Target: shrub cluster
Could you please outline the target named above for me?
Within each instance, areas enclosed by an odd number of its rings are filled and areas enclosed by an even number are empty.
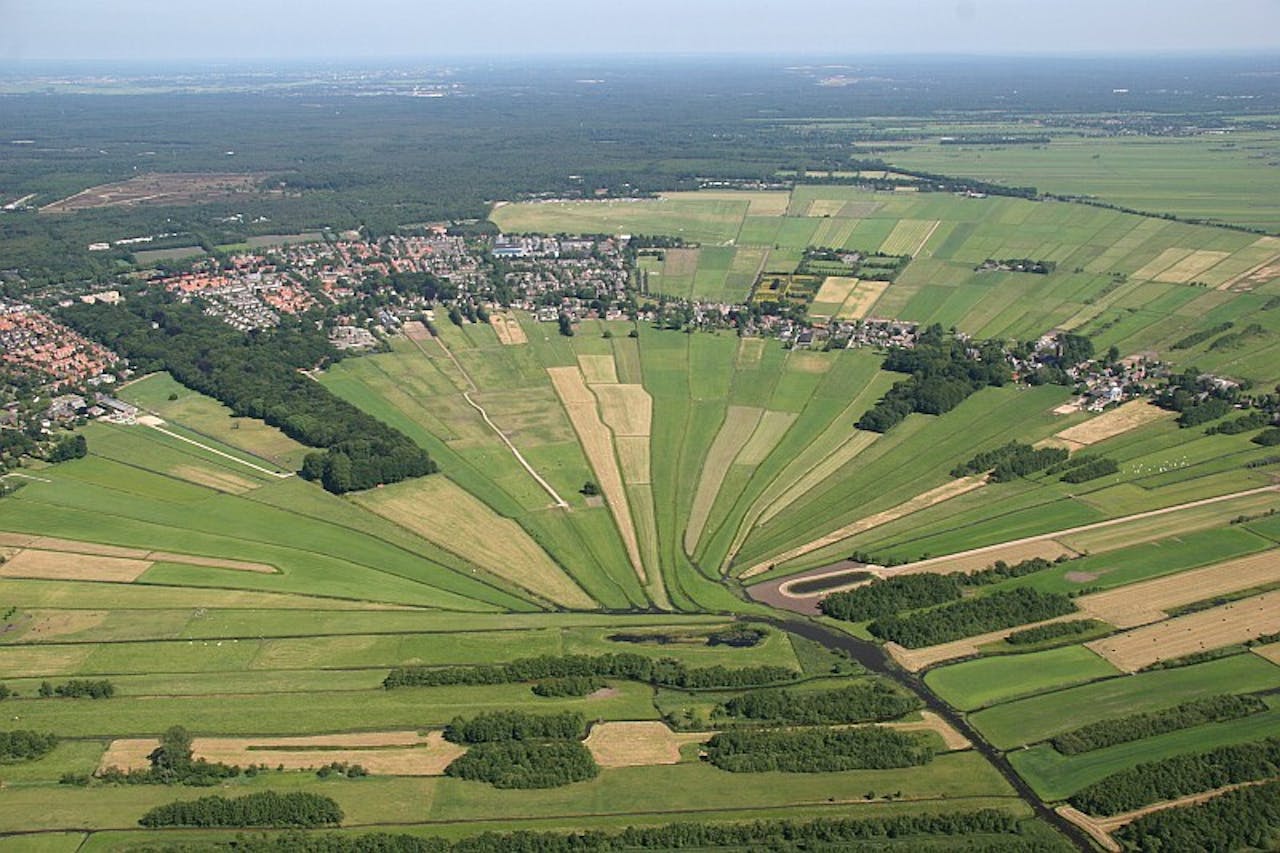
[[[473,744],[511,740],[525,740],[578,739],[584,736],[587,722],[580,712],[567,711],[553,714],[535,714],[518,711],[505,710],[483,713],[469,720],[459,717],[454,718],[444,730],[444,738],[452,743]]]
[[[920,648],[1067,614],[1077,610],[1074,604],[1065,594],[1045,593],[1029,588],[1020,588],[962,600],[917,613],[885,617],[869,624],[869,632],[882,639],[895,642],[908,648]]]
[[[1032,574],[1052,568],[1055,563],[1042,558],[1030,558],[1014,564],[1009,564],[1002,560],[998,560],[987,568],[968,574],[958,573],[954,575],[960,583],[966,586],[980,586],[994,584],[1007,580]]]
[[[446,775],[462,779],[487,782],[498,788],[519,789],[556,787],[593,778],[598,774],[599,768],[589,750],[578,740],[523,741],[519,740],[480,742],[451,763],[445,770]]]
[[[458,839],[376,833],[356,835],[283,833],[269,836],[241,836],[227,842],[194,842],[165,848],[166,853],[205,853],[234,850],[238,853],[494,853],[611,853],[615,851],[652,850],[830,849],[835,845],[876,853],[883,849],[902,850],[902,839],[946,838],[950,849],[1017,850],[1041,849],[1028,847],[1017,818],[1002,810],[983,809],[969,812],[903,814],[864,818],[822,818],[808,821],[763,820],[735,823],[678,823],[648,827],[629,827],[613,834],[595,830],[567,834],[529,832],[489,833]],[[980,847],[965,846],[964,837],[981,836]]]
[[[1081,790],[1070,798],[1071,804],[1092,815],[1106,816],[1134,810],[1152,803],[1206,791],[1232,784],[1270,778],[1280,774],[1280,737],[1256,742],[1224,746],[1203,753],[1175,756],[1158,761],[1141,764],[1111,775]]]
[[[0,732],[0,762],[19,762],[36,760],[46,755],[57,745],[58,739],[55,735],[27,730]]]
[[[306,792],[279,793],[272,791],[262,791],[239,797],[208,796],[192,801],[180,801],[153,808],[138,821],[143,827],[292,827],[309,828],[336,825],[343,820],[343,812],[335,801],[328,797]]]
[[[1238,789],[1192,806],[1164,810],[1141,817],[1116,831],[1115,837],[1129,848],[1141,851],[1170,851],[1189,850],[1222,851],[1274,849],[1280,837],[1280,780]]]
[[[1012,633],[1006,638],[1006,642],[1012,645],[1032,645],[1050,640],[1066,637],[1072,637],[1088,634],[1104,624],[1098,620],[1088,619],[1051,623],[1026,629]]]
[[[535,695],[551,698],[560,697],[579,697],[589,695],[607,686],[602,679],[591,676],[566,676],[544,679],[534,683],[531,689]]]
[[[1274,417],[1271,413],[1261,410],[1255,410],[1236,418],[1226,420],[1205,430],[1208,435],[1217,434],[1234,435],[1268,426],[1272,423]]]
[[[956,600],[962,596],[960,582],[953,576],[923,573],[875,580],[862,586],[828,595],[819,602],[819,608],[823,614],[842,620],[855,622],[881,618],[905,611],[917,609]]]
[[[1172,344],[1171,349],[1176,350],[1189,349],[1203,342],[1216,335],[1229,330],[1235,325],[1232,321],[1225,321],[1214,326],[1203,329],[1185,336]]]
[[[801,673],[785,667],[766,665],[737,668],[718,666],[692,668],[677,660],[668,658],[654,659],[640,655],[623,654],[546,656],[519,659],[506,664],[439,667],[404,667],[393,669],[383,681],[384,688],[517,683],[568,677],[604,677],[630,680],[657,685],[690,689],[752,687],[783,683],[797,679]]]
[[[833,772],[857,769],[887,769],[924,765],[932,760],[933,753],[922,736],[877,726],[843,729],[805,729],[781,730],[737,729],[717,734],[708,741],[706,749],[708,759],[715,767],[732,772]]]
[[[1252,443],[1262,446],[1267,447],[1280,445],[1280,428],[1271,428],[1263,431],[1251,439]]]
[[[47,681],[42,682],[37,694],[41,697],[89,698],[94,699],[110,698],[114,696],[115,689],[113,684],[107,680],[73,679],[61,684],[55,685]]]
[[[1031,445],[1013,441],[1001,447],[979,453],[967,462],[957,466],[949,473],[956,478],[990,471],[993,482],[1005,482],[1050,468],[1067,460],[1069,453],[1066,449],[1057,447],[1036,448]]]
[[[1117,473],[1120,469],[1119,465],[1115,460],[1108,457],[1094,457],[1085,462],[1070,468],[1059,478],[1063,482],[1074,484],[1085,482]]]
[[[1267,706],[1261,699],[1250,695],[1220,695],[1189,701],[1170,708],[1096,722],[1058,735],[1052,739],[1052,745],[1059,752],[1066,755],[1077,754],[1208,723],[1240,718],[1267,710]]]
[[[900,691],[878,679],[858,683],[838,689],[797,693],[786,690],[760,690],[743,693],[726,701],[718,708],[718,712],[728,717],[791,725],[837,724],[882,721],[894,719],[920,707],[921,703],[917,697]]]

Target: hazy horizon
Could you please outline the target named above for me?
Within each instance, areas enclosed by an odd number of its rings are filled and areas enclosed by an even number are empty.
[[[605,7],[582,0],[551,0],[522,4],[499,0],[485,14],[405,0],[370,0],[356,8],[329,0],[316,0],[303,12],[247,0],[224,0],[213,13],[203,14],[190,4],[132,0],[102,4],[71,0],[0,0],[0,62],[85,62],[193,64],[259,62],[346,62],[479,59],[589,59],[654,56],[815,58],[1097,56],[1253,54],[1280,51],[1280,0],[1231,0],[1209,7],[1197,0],[1167,0],[1154,15],[1150,3],[1133,0],[1088,0],[1051,6],[1030,0],[913,0],[865,2],[830,0],[705,0],[699,3],[658,0]]]

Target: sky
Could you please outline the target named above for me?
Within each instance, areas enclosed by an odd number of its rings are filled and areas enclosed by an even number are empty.
[[[1031,54],[1221,52],[1280,51],[1280,0],[644,0],[449,0],[81,0],[0,0],[0,60],[117,60],[212,61],[242,59],[342,59],[631,54],[757,54],[855,57],[892,54]]]

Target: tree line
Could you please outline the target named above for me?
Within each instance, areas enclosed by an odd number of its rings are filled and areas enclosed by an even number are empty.
[[[1224,746],[1200,753],[1175,756],[1157,761],[1140,764],[1109,776],[1080,790],[1070,798],[1071,804],[1092,815],[1106,816],[1134,810],[1153,803],[1211,790],[1232,784],[1270,778],[1280,774],[1280,738],[1269,738],[1262,741]]]
[[[605,680],[592,676],[564,676],[544,679],[536,682],[532,685],[531,689],[534,694],[545,698],[570,697],[580,697],[589,695],[607,686]]]
[[[716,734],[706,745],[707,758],[713,766],[731,772],[834,772],[858,769],[890,769],[924,765],[932,760],[934,754],[925,737],[917,733],[902,732],[880,726],[863,726],[858,728],[788,729],[775,730],[737,729]]]
[[[1051,623],[1013,632],[1005,638],[1007,643],[1017,646],[1028,645],[1033,645],[1051,640],[1067,637],[1077,637],[1091,633],[1105,625],[1101,621],[1092,619]]]
[[[108,680],[73,679],[57,685],[47,681],[42,682],[37,692],[38,696],[44,698],[56,697],[102,699],[113,697],[115,692],[114,685]]]
[[[610,677],[664,686],[689,689],[754,687],[795,681],[801,673],[786,667],[767,665],[733,668],[718,665],[698,668],[690,667],[678,660],[670,658],[653,659],[641,655],[609,653],[595,656],[587,655],[542,656],[515,660],[506,664],[454,666],[434,668],[419,666],[393,668],[383,682],[384,689],[403,687],[498,684],[529,682],[550,678],[579,677]]]
[[[843,724],[893,720],[922,706],[917,696],[905,693],[878,678],[831,690],[803,692],[784,690],[757,690],[745,692],[726,701],[718,707],[717,713],[724,717],[786,725]]]
[[[970,345],[953,337],[948,338],[937,323],[920,332],[914,348],[893,347],[889,350],[882,366],[885,370],[910,374],[910,378],[896,383],[855,425],[861,429],[884,433],[914,412],[938,415],[951,410],[974,392],[988,385],[1002,386],[1011,380],[1012,374],[999,343],[991,342],[981,344],[977,358],[970,354]]]
[[[1280,780],[1226,792],[1205,802],[1185,807],[1164,810],[1141,817],[1116,831],[1113,836],[1128,849],[1150,853],[1186,850],[1214,851],[1259,850],[1275,849],[1280,837]]]
[[[468,720],[461,717],[455,717],[445,728],[443,735],[446,740],[460,744],[474,744],[498,741],[513,740],[578,739],[585,735],[586,721],[581,712],[567,711],[551,714],[536,714],[518,711],[503,710],[483,713]]]
[[[1073,755],[1209,723],[1241,718],[1268,710],[1268,705],[1256,696],[1227,694],[1192,700],[1173,707],[1150,712],[1144,712],[1092,723],[1058,735],[1051,740],[1054,749],[1065,755]]]
[[[261,419],[303,444],[323,450],[306,456],[300,473],[338,494],[434,473],[438,466],[407,436],[342,399],[302,372],[340,358],[319,329],[300,321],[246,335],[188,305],[173,303],[156,296],[132,299],[120,306],[78,304],[64,309],[60,315],[72,327],[128,358],[139,371],[166,370],[185,386],[219,400],[239,416]]]
[[[1058,593],[1045,593],[1029,588],[1018,588],[945,604],[926,611],[880,618],[868,625],[869,632],[884,640],[895,642],[907,648],[919,648],[1052,618],[1074,612],[1077,606],[1066,596]]]
[[[993,450],[981,452],[968,461],[952,469],[951,476],[958,478],[988,472],[992,482],[1005,482],[1050,468],[1066,461],[1070,455],[1066,449],[1057,447],[1038,448],[1012,440],[1007,444]]]
[[[459,839],[378,833],[359,834],[299,833],[237,837],[233,842],[195,841],[166,846],[167,853],[205,853],[234,850],[238,853],[488,853],[608,853],[631,850],[726,849],[810,850],[852,845],[865,853],[904,849],[902,839],[947,839],[948,849],[976,851],[1015,850],[1066,850],[1065,846],[1037,845],[1023,835],[1020,820],[1005,811],[987,808],[973,811],[912,813],[860,818],[821,818],[809,820],[767,819],[733,823],[701,823],[683,822],[647,827],[628,827],[620,831],[589,830],[570,833],[532,832],[487,833]]]
[[[1050,469],[1050,474],[1060,474],[1060,480],[1067,483],[1076,484],[1093,480],[1119,472],[1120,468],[1119,464],[1112,458],[1088,454],[1081,454]]]
[[[138,823],[147,828],[168,827],[292,827],[309,828],[338,825],[344,816],[338,804],[329,797],[307,792],[280,793],[273,791],[262,791],[239,797],[208,796],[191,801],[179,801],[156,807],[144,814]]]

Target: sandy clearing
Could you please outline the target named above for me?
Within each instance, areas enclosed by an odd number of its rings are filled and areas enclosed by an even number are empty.
[[[650,439],[646,436],[618,436],[615,441],[623,479],[628,485],[645,485],[651,483]]]
[[[578,363],[588,385],[607,383],[612,384],[618,384],[619,380],[617,375],[615,362],[612,355],[578,355]]]
[[[972,743],[937,714],[932,711],[921,711],[922,720],[911,722],[881,723],[882,727],[908,731],[932,731],[938,733],[942,738],[947,749],[951,751],[972,749]]]
[[[647,437],[651,434],[652,411],[652,399],[641,384],[597,384],[589,387],[599,401],[600,413],[603,420],[616,436],[638,436]]]
[[[1161,282],[1174,283],[1186,283],[1191,281],[1230,256],[1231,252],[1204,250],[1196,250],[1186,257],[1156,275],[1154,280]]]
[[[814,297],[814,303],[825,303],[839,305],[843,303],[853,291],[861,279],[854,277],[828,276]]]
[[[761,408],[733,405],[728,407],[725,418],[704,460],[684,536],[685,553],[694,553],[730,465],[750,438],[764,413]]]
[[[230,494],[241,494],[259,488],[260,483],[226,472],[194,465],[183,464],[169,469],[167,473],[180,479]]]
[[[415,342],[429,340],[432,336],[423,322],[414,320],[406,322],[403,327],[403,331],[408,339]]]
[[[87,580],[125,583],[134,581],[152,565],[151,561],[136,559],[27,549],[19,553],[0,567],[0,577],[33,578],[63,580]]]
[[[1245,291],[1252,290],[1254,286],[1280,275],[1280,254],[1275,254],[1265,260],[1251,267],[1243,273],[1231,277],[1216,288],[1218,290],[1238,290]],[[1261,238],[1248,248],[1275,249],[1280,248],[1280,238],[1267,236]]]
[[[1280,590],[1260,595],[1135,629],[1125,633],[1084,644],[1123,671],[1132,672],[1154,663],[1242,642],[1280,631]],[[1196,589],[1197,598],[1204,598]]]
[[[1122,848],[1096,820],[1072,806],[1066,805],[1060,805],[1055,810],[1060,816],[1084,830],[1101,848],[1109,853],[1121,853]]]
[[[1080,619],[1080,613],[1073,613],[1062,616],[990,632],[942,644],[914,649],[909,649],[893,642],[886,642],[885,649],[898,663],[910,672],[916,672],[942,662],[980,654],[981,646],[1001,641],[1012,633],[1043,625]]]
[[[889,281],[871,280],[862,280],[845,301],[836,315],[838,319],[847,320],[857,320],[866,317],[880,298],[890,285]]]
[[[353,501],[499,577],[507,579],[551,601],[573,608],[594,609],[596,605],[516,522],[497,513],[445,476],[421,478],[354,495]]]
[[[798,417],[797,413],[766,410],[750,437],[734,461],[734,465],[757,466],[768,457]]]
[[[798,546],[749,568],[741,574],[742,579],[749,578],[767,571],[774,565],[781,564],[882,525],[982,487],[986,484],[986,476],[972,476],[953,480],[938,487],[920,494],[899,505],[855,521],[808,543]]]
[[[1045,559],[1054,560],[1061,556],[1076,556],[1077,552],[1052,538],[1030,542],[1017,542],[978,554],[962,554],[934,558],[905,565],[900,572],[895,569],[894,574],[941,573],[961,572],[970,573],[987,568],[998,560],[1013,564],[1037,557]]]
[[[1057,433],[1054,438],[1080,445],[1088,446],[1127,432],[1149,423],[1163,419],[1173,419],[1177,414],[1162,409],[1145,400],[1135,400],[1109,410],[1089,420],[1072,426]]]
[[[465,748],[445,741],[440,731],[432,731],[425,736],[413,731],[306,737],[287,737],[265,736],[245,738],[197,737],[192,742],[193,756],[211,761],[243,766],[263,764],[273,768],[283,765],[286,770],[304,770],[338,762],[363,765],[370,773],[381,775],[441,776],[448,764],[465,752]],[[145,769],[149,764],[148,756],[159,745],[156,739],[122,739],[112,741],[99,763],[99,768]]]
[[[880,433],[855,429],[846,441],[808,470],[774,500],[763,508],[756,523],[764,524],[842,467],[871,445],[880,437]]]
[[[575,367],[548,367],[547,372],[573,426],[612,514],[634,570],[644,584],[649,580],[640,555],[638,539],[614,446],[612,433],[601,419],[594,396],[586,384],[579,369]]]
[[[1127,628],[1163,620],[1169,609],[1227,593],[1249,589],[1280,580],[1280,548],[1252,555],[1080,597],[1076,602],[1088,615],[1122,628]]]
[[[154,551],[147,554],[148,559],[158,562],[179,563],[214,568],[270,574],[277,574],[279,569],[271,565],[262,563],[175,553],[162,551]]]
[[[599,765],[607,768],[677,764],[680,760],[680,749],[683,744],[704,742],[713,736],[714,732],[673,732],[663,723],[656,721],[624,721],[593,724],[585,743]]]
[[[509,346],[525,344],[528,342],[527,335],[523,327],[514,315],[499,313],[490,313],[490,322],[501,344]]]

